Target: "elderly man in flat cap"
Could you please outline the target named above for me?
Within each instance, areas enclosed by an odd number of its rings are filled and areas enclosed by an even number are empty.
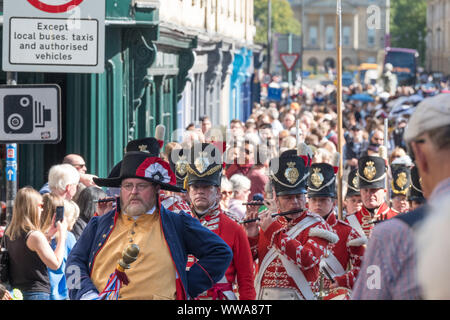
[[[411,155],[414,160],[419,172],[423,194],[428,203],[411,212],[399,215],[394,218],[379,224],[373,230],[364,259],[360,274],[355,285],[352,299],[422,299],[422,292],[417,277],[415,231],[422,223],[430,209],[439,204],[445,195],[450,193],[450,135],[450,94],[441,94],[424,100],[419,104],[411,117],[405,132],[404,138]],[[439,263],[439,261],[430,261],[430,263]]]

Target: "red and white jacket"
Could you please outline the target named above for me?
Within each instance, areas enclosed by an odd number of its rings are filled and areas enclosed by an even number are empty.
[[[338,286],[352,289],[359,272],[365,250],[365,245],[367,242],[367,238],[362,236],[353,228],[347,223],[336,218],[336,216],[333,211],[327,218],[326,222],[330,225],[339,238],[339,241],[331,248],[331,255],[324,259],[321,263],[322,264],[326,262],[333,269],[333,264],[339,263],[342,271],[337,273],[340,275],[333,275],[333,280],[337,282]],[[325,287],[331,282],[327,279],[326,279]],[[349,264],[352,267],[348,270]]]
[[[345,220],[349,224],[359,233],[369,238],[372,230],[376,222],[386,220],[394,216],[395,216],[395,212],[384,202],[379,208],[375,210],[373,217],[369,211],[363,206],[359,211],[352,215],[348,215]]]
[[[162,191],[160,191],[159,202],[160,200],[160,205],[164,206],[167,210],[177,213],[181,211],[183,211],[189,215],[194,216],[188,203],[184,200],[178,195],[174,194],[168,194]]]
[[[233,290],[233,284],[237,285],[237,290],[240,300],[254,300],[256,296],[254,285],[253,266],[253,261],[251,252],[246,233],[243,227],[229,217],[218,206],[203,216],[199,219],[203,226],[218,235],[226,242],[233,252],[233,259],[225,274],[225,279],[216,284],[212,289],[208,290],[206,294],[200,296],[200,298],[226,299],[230,299],[230,295]]]
[[[299,217],[289,222],[284,217],[280,217],[270,225],[266,231],[260,230],[258,237],[248,237],[251,246],[254,259],[259,259],[259,270],[258,270],[260,282],[258,285],[261,289],[266,288],[289,288],[298,292],[302,297],[306,299],[302,293],[302,289],[297,286],[298,280],[293,278],[289,275],[283,262],[285,258],[299,268],[313,293],[319,291],[318,278],[319,280],[320,261],[333,244],[338,241],[338,237],[331,228],[319,215],[310,212],[306,212]],[[315,219],[313,223],[303,229],[299,234],[292,238],[288,235],[290,230],[307,217]],[[266,255],[270,252],[273,246],[278,252],[278,256],[274,259],[264,268],[263,261]]]

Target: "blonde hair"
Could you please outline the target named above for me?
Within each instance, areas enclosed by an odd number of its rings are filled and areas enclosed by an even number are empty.
[[[72,229],[80,214],[80,210],[77,204],[74,202],[70,200],[64,200],[64,219],[66,219],[69,231],[72,230]]]
[[[39,192],[31,187],[26,187],[19,189],[14,200],[12,219],[5,233],[13,242],[23,232],[27,233],[30,231],[41,230],[39,207],[38,207],[42,202],[42,197]]]
[[[41,221],[41,230],[47,231],[51,226],[54,214],[55,214],[57,205],[58,206],[64,206],[64,199],[61,197],[57,195],[49,193],[43,195],[43,210],[41,216],[40,223]]]

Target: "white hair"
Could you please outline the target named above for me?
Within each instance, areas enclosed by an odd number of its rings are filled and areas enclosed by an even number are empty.
[[[232,185],[230,181],[224,176],[222,176],[221,181],[221,188],[222,192],[224,190],[226,191],[230,190],[231,192],[232,188]]]
[[[450,279],[450,269],[448,266],[450,262],[450,202],[450,197],[446,196],[442,201],[439,201],[439,207],[431,206],[431,212],[427,213],[424,223],[418,230],[416,238],[418,279],[423,295],[424,299],[441,300],[446,300],[450,299],[450,287],[447,280]]]
[[[246,190],[250,189],[251,185],[251,181],[248,178],[241,174],[234,174],[230,179],[231,185],[232,183],[232,188],[233,192],[241,191],[242,190]]]
[[[65,191],[67,185],[74,184],[78,184],[80,179],[80,173],[76,169],[76,168],[69,164],[61,164],[52,166],[49,172],[48,181],[51,192],[60,191]]]

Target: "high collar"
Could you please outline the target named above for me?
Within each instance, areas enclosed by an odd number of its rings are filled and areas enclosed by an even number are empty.
[[[368,209],[364,206],[362,206],[361,212],[363,216],[369,217],[375,220],[377,220],[382,219],[384,215],[386,215],[389,210],[389,207],[386,202],[383,202],[381,206],[380,207],[375,209],[374,212],[373,217],[372,215]]]

